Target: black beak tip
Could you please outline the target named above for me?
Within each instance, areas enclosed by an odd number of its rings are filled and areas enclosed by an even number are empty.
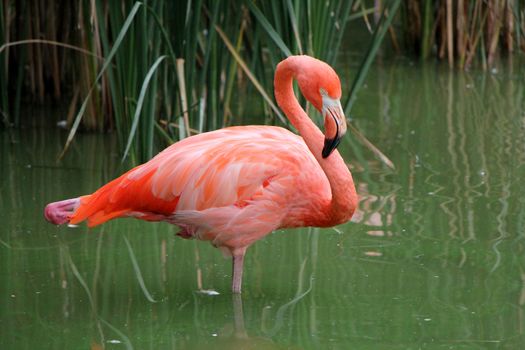
[[[332,139],[330,138],[325,138],[324,145],[322,152],[322,157],[325,159],[336,149],[340,141],[340,138],[337,137]]]

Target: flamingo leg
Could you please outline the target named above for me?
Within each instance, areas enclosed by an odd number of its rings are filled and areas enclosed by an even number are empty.
[[[232,275],[233,273],[232,280],[232,293],[241,293],[242,278],[243,272],[243,268],[244,256],[247,249],[243,248],[235,251],[232,258]]]
[[[239,338],[243,338],[247,339],[248,335],[245,329],[245,326],[243,314],[243,303],[241,294],[233,294],[232,297],[234,317],[234,321],[235,337]]]

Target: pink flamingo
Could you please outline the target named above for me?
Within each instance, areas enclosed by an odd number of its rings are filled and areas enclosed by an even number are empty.
[[[276,69],[274,84],[276,101],[303,138],[283,128],[271,126],[236,126],[189,137],[167,148],[148,162],[133,169],[105,185],[92,194],[48,204],[45,209],[45,218],[53,224],[78,223],[87,219],[89,228],[115,218],[132,217],[149,221],[165,221],[180,227],[179,236],[209,241],[233,259],[232,292],[241,293],[244,254],[250,245],[277,229],[308,226],[329,227],[349,221],[355,210],[358,200],[351,174],[338,151],[334,151],[346,130],[346,121],[340,102],[341,88],[338,76],[328,64],[308,56],[292,56],[279,63]],[[296,99],[293,89],[294,77],[303,94],[324,117],[325,134],[311,121]]]

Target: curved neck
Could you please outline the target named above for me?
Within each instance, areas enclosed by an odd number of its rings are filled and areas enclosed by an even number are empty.
[[[358,199],[352,177],[350,172],[344,161],[336,149],[328,158],[322,158],[322,150],[324,143],[324,135],[308,116],[296,99],[293,89],[293,79],[300,67],[288,59],[278,65],[275,73],[274,86],[275,96],[278,104],[291,122],[303,138],[307,146],[319,164],[326,175],[331,187],[332,198],[322,214],[323,218],[327,222],[321,221],[317,226],[329,226],[345,222],[349,220],[356,208]]]

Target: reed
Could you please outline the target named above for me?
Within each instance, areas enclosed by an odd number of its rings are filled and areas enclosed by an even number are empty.
[[[282,2],[261,2],[257,4],[253,1],[246,1],[247,5],[260,26],[264,29],[270,41],[267,45],[270,49],[275,44],[281,51],[280,56],[275,50],[269,49],[272,64],[277,64],[283,55],[300,54],[307,54],[321,59],[331,64],[335,62],[347,23],[351,20],[350,14],[354,1],[333,1],[329,2],[317,1],[309,1],[287,0]]]
[[[22,104],[48,102],[69,104],[68,112],[58,118],[66,120],[70,130],[63,154],[73,141],[77,130],[114,131],[124,158],[130,157],[133,163],[149,160],[159,147],[196,133],[242,123],[287,124],[275,106],[272,95],[272,67],[287,55],[307,53],[335,65],[348,23],[353,20],[364,21],[373,32],[349,94],[344,97],[346,113],[350,112],[355,98],[385,35],[389,32],[394,48],[398,49],[397,32],[403,31],[406,45],[425,58],[435,55],[448,61],[450,65],[468,67],[477,62],[490,68],[501,53],[524,49],[523,1],[427,1],[419,0],[374,2],[373,7],[367,8],[365,1],[310,1],[288,0],[281,2],[243,0],[238,3],[211,0],[183,1],[106,2],[99,0],[78,3],[58,2],[48,7],[43,0],[30,3],[5,0],[0,3],[0,110],[4,125],[20,125]],[[246,114],[250,117],[260,115],[258,120],[242,118]],[[241,101],[250,100],[249,109]],[[374,13],[373,24],[367,17]],[[403,16],[395,16],[399,7]]]
[[[199,0],[195,1],[121,2],[106,2],[98,0],[76,3],[58,2],[51,6],[40,0],[33,3],[6,1],[0,3],[0,89],[0,107],[5,125],[20,125],[20,108],[25,103],[44,102],[69,103],[68,113],[58,119],[65,119],[70,130],[62,155],[70,146],[78,130],[114,130],[124,159],[129,156],[134,163],[150,159],[159,143],[173,142],[196,133],[244,122],[242,116],[246,107],[237,101],[256,92],[264,98],[250,105],[250,111],[262,111],[262,119],[249,122],[286,124],[272,98],[272,72],[264,67],[273,66],[286,55],[306,53],[335,64],[347,22],[363,17],[363,6],[352,9],[353,1],[320,2],[314,1],[303,2],[291,0],[279,3],[244,0],[239,4],[223,1]]]
[[[523,34],[525,29],[524,12],[525,1],[521,0],[489,0],[485,1],[461,0],[456,1],[446,0],[437,1],[423,0],[409,0],[403,2],[401,30],[404,33],[406,48],[425,59],[434,56],[440,59],[447,59],[450,66],[466,69],[479,64],[485,69],[492,68],[499,57],[503,55],[510,55],[517,51],[525,52],[525,42]]]

